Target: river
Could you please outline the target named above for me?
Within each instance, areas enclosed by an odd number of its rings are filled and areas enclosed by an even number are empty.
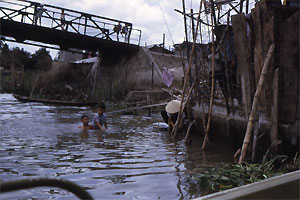
[[[124,115],[114,115],[108,116],[108,131],[101,135],[96,131],[91,130],[84,132],[79,130],[81,114],[87,114],[91,117],[95,111],[91,108],[86,108],[55,106],[48,106],[37,103],[20,103],[10,94],[0,94],[0,114],[1,136],[0,159],[0,180],[5,181],[43,177],[65,179],[76,183],[83,187],[96,199],[139,199],[143,200],[162,199],[191,199],[207,194],[207,189],[192,179],[193,173],[224,163],[232,162],[232,152],[225,151],[223,147],[214,148],[206,152],[200,151],[201,142],[193,142],[193,146],[186,146],[182,141],[174,142],[168,138],[166,131],[154,129],[152,123],[162,121],[160,114],[154,114],[150,117],[143,115],[138,116]],[[40,187],[27,190],[22,190],[1,194],[0,199],[75,199],[73,194],[65,190],[47,187]]]

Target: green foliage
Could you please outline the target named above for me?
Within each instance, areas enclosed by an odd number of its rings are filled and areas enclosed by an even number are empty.
[[[22,68],[26,69],[31,68],[31,54],[23,49],[18,49],[20,48],[17,47],[13,48],[10,55],[14,62],[16,68]]]
[[[283,174],[281,173],[276,173],[273,169],[275,161],[283,163],[287,158],[287,156],[277,156],[269,160],[265,156],[263,160],[262,164],[251,164],[247,163],[241,164],[226,164],[221,167],[215,168],[210,168],[205,172],[194,176],[193,179],[200,181],[200,184],[208,184],[212,191],[220,191],[256,182],[276,175]]]
[[[1,46],[1,57],[0,55],[1,62],[1,66],[5,68],[10,68],[11,58],[10,59],[11,50],[10,52],[9,48],[7,44],[5,44]]]
[[[49,52],[44,48],[41,48],[35,52],[32,56],[32,63],[35,68],[39,70],[46,71],[46,70],[51,68],[52,63],[52,59]]]
[[[0,46],[1,50],[1,54],[0,58],[1,66],[7,69],[11,68],[12,61],[14,61],[14,64],[16,69],[25,67],[24,68],[24,70],[32,70],[36,69],[45,71],[47,69],[51,68],[52,63],[52,59],[49,52],[45,48],[41,48],[31,55],[31,54],[23,49],[16,47],[11,50],[9,48],[7,44],[5,44],[1,43]]]

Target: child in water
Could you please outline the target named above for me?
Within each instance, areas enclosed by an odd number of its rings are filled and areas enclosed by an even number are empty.
[[[89,130],[93,129],[93,126],[89,124],[89,117],[86,115],[82,115],[81,118],[82,126],[79,126],[80,129],[85,130]]]
[[[93,120],[93,128],[95,129],[99,129],[104,132],[107,128],[107,124],[105,110],[105,104],[101,103],[98,107],[97,109],[97,113],[94,115]]]

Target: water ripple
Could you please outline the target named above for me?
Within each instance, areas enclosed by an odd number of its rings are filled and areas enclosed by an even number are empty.
[[[90,108],[64,107],[47,106],[40,104],[21,104],[9,94],[0,94],[1,135],[0,158],[0,179],[4,181],[35,177],[41,177],[62,178],[79,184],[88,190],[95,199],[190,199],[201,195],[202,188],[184,177],[199,168],[230,158],[232,154],[226,155],[221,149],[218,153],[204,155],[200,150],[200,145],[187,149],[182,142],[174,143],[168,139],[166,132],[153,129],[152,124],[161,120],[160,115],[155,113],[152,117],[136,116],[108,116],[109,127],[106,133],[100,134],[96,131],[89,131],[83,132],[78,129],[81,114],[87,114],[92,117],[94,111]],[[4,199],[71,199],[75,197],[69,192],[53,188],[36,188],[31,190],[19,191],[0,195]]]

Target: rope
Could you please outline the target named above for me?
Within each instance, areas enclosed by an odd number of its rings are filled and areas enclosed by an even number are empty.
[[[81,199],[93,199],[93,198],[85,189],[74,183],[69,181],[56,179],[42,178],[38,178],[40,179],[27,179],[15,181],[5,182],[1,182],[0,185],[0,193],[9,192],[37,187],[56,187],[67,190],[71,192]]]

